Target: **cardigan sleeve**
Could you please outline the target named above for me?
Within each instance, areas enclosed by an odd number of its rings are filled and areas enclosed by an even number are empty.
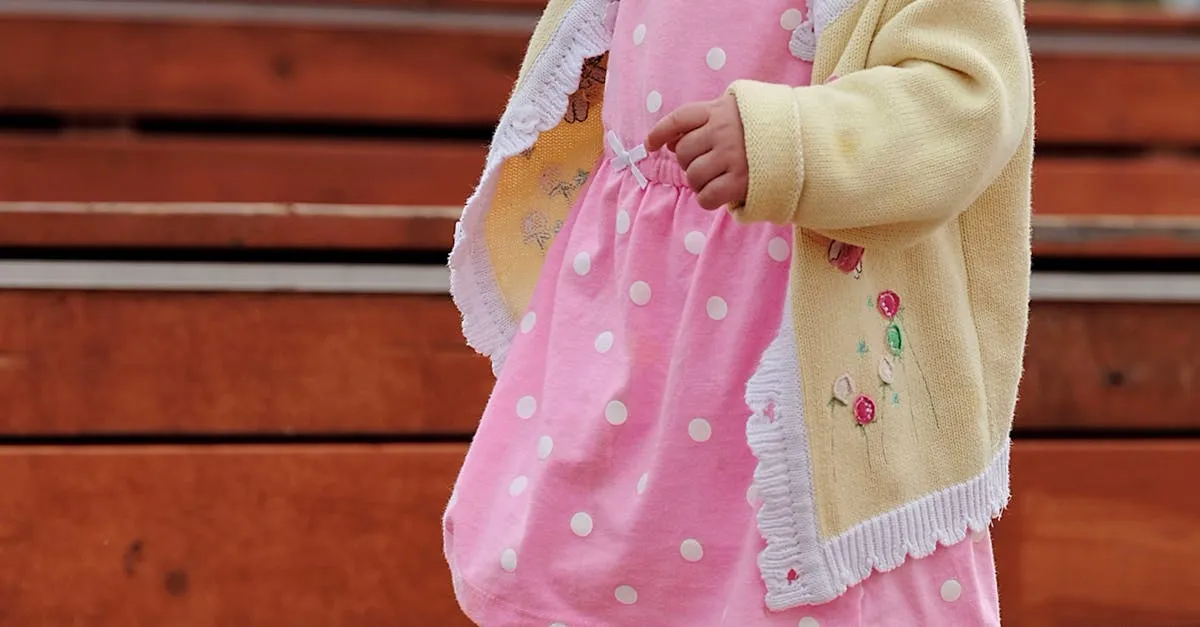
[[[1032,78],[1022,9],[1018,0],[893,0],[901,6],[879,29],[870,46],[866,68],[822,85],[799,87],[738,80],[732,86],[743,121],[750,176],[747,202],[731,209],[741,220],[792,223],[846,243],[864,247],[904,247],[925,236],[968,208],[1001,173],[1030,129],[1032,109]]]

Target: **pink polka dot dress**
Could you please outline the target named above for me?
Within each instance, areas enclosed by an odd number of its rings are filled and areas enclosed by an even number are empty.
[[[745,385],[782,321],[793,236],[789,227],[737,224],[726,211],[703,211],[670,153],[644,155],[643,140],[657,120],[682,104],[719,97],[733,79],[750,78],[794,85],[808,85],[812,66],[803,58],[806,8],[792,0],[768,0],[750,5],[730,0],[622,0],[615,21],[603,114],[609,148],[552,245],[528,312],[524,315],[460,475],[445,518],[445,548],[461,607],[473,621],[486,627],[733,627],[968,626],[1000,624],[991,544],[984,534],[871,577],[829,604],[769,612],[756,560],[764,545],[756,527],[755,460],[746,441]]]

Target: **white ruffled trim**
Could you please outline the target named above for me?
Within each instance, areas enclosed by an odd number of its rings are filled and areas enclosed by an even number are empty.
[[[792,32],[789,42],[789,51],[795,58],[810,62],[814,61],[817,47],[817,39],[811,9],[806,17]]]
[[[504,161],[532,147],[540,133],[556,127],[562,120],[571,94],[577,91],[584,61],[608,51],[612,34],[606,15],[612,2],[608,0],[575,0],[513,95],[495,131],[480,184],[465,206],[455,231],[455,240],[449,259],[452,298],[462,315],[463,332],[469,346],[491,359],[494,372],[499,373],[517,326],[497,285],[483,231],[484,219],[494,193],[500,168]]]
[[[810,12],[815,36],[818,40],[825,28],[852,7],[864,0],[810,0]]]
[[[819,546],[811,465],[797,348],[789,296],[777,335],[764,352],[760,364],[746,386],[746,402],[752,413],[747,425],[747,440],[758,461],[753,478],[763,502],[757,514],[759,531],[766,541],[766,547],[759,555],[758,564],[767,589],[766,603],[772,610],[834,596],[830,579],[826,574],[830,569]],[[796,582],[787,582],[787,574],[792,568],[802,575]]]
[[[775,611],[829,602],[867,578],[873,570],[889,571],[903,564],[909,557],[920,558],[931,554],[939,544],[948,545],[962,541],[969,531],[982,531],[1002,510],[1009,500],[1009,445],[1007,441],[986,469],[975,478],[927,496],[862,523],[825,543],[819,538],[811,461],[791,305],[785,307],[779,332],[764,353],[759,366],[747,384],[746,401],[752,413],[747,426],[747,440],[758,461],[754,478],[762,503],[758,516],[758,528],[767,545],[757,560],[766,588],[766,606]],[[788,572],[794,569],[800,578],[788,583]]]

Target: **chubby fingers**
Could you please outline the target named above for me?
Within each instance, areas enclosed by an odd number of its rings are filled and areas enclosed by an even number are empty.
[[[697,195],[713,181],[727,172],[728,168],[722,159],[716,153],[710,152],[697,158],[684,168],[688,185]]]
[[[729,173],[723,173],[714,179],[707,182],[703,188],[697,191],[697,202],[704,209],[711,211],[716,210],[726,205],[740,201],[739,195],[737,177]]]
[[[654,152],[668,145],[673,145],[686,135],[706,124],[709,120],[710,108],[709,103],[691,103],[678,108],[659,121],[650,132],[646,142],[646,147],[649,152]]]

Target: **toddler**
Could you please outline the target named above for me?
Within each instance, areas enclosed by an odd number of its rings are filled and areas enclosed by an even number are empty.
[[[460,604],[471,620],[486,627],[730,627],[977,626],[1000,624],[989,524],[1008,501],[1008,450],[1027,320],[1033,107],[1030,63],[1021,0],[699,0],[549,0],[494,139],[481,184],[463,212],[451,258],[452,288],[469,344],[491,358],[498,379],[445,514],[445,551]]]

